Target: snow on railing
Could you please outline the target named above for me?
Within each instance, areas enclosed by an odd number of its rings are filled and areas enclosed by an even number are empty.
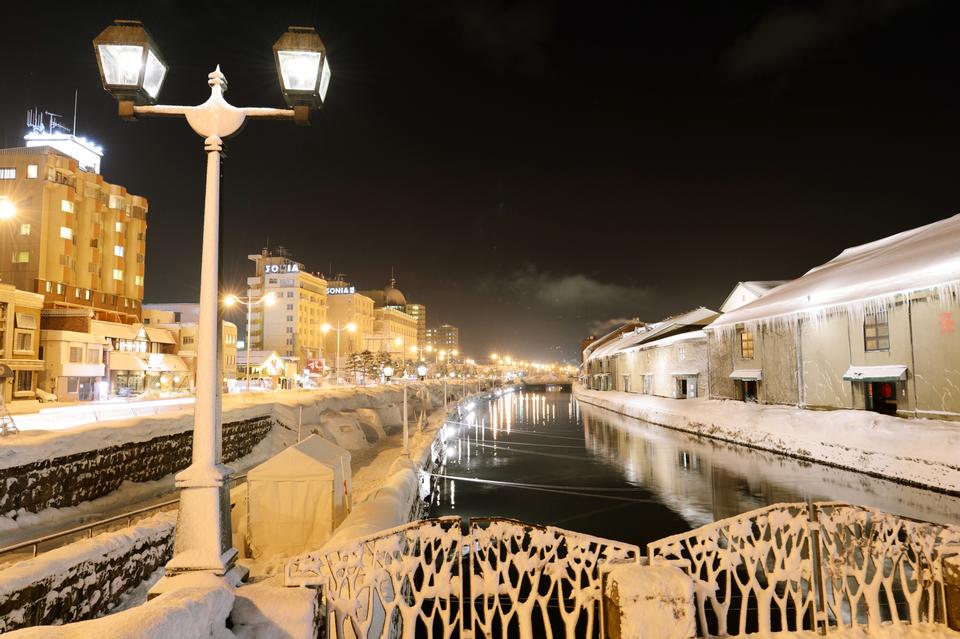
[[[700,636],[735,636],[755,632],[793,631],[817,628],[826,634],[854,624],[877,628],[881,623],[912,624],[943,622],[945,617],[942,557],[960,552],[960,528],[913,521],[869,508],[829,502],[811,504],[799,503],[771,505],[647,545],[651,562],[664,561],[678,565],[694,580]]]
[[[365,639],[397,636],[408,637],[494,636],[551,637],[592,637],[598,635],[601,598],[601,566],[606,561],[638,561],[638,547],[550,527],[541,527],[505,519],[472,520],[467,533],[463,534],[459,517],[448,517],[412,523],[332,549],[313,552],[289,561],[284,578],[288,585],[322,585],[326,611],[328,637],[354,636]]]
[[[911,520],[865,507],[827,503],[818,505],[825,607],[830,624],[837,627],[863,625],[873,630],[884,622],[918,624],[945,621],[945,603],[943,557],[960,553],[960,528]]]

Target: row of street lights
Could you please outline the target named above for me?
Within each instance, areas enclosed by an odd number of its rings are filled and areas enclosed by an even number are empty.
[[[274,44],[273,51],[281,92],[290,109],[262,108],[236,108],[223,98],[227,88],[226,78],[218,66],[207,76],[211,92],[207,101],[197,106],[155,105],[169,68],[154,40],[139,21],[116,21],[92,40],[103,87],[118,101],[118,114],[128,121],[151,115],[184,117],[191,128],[203,138],[207,159],[203,226],[194,431],[191,466],[176,475],[176,485],[180,488],[179,519],[173,557],[167,565],[166,575],[189,571],[211,571],[222,576],[232,570],[238,554],[231,541],[227,480],[232,470],[222,464],[221,356],[218,281],[220,225],[220,170],[224,139],[237,134],[248,118],[292,120],[298,124],[309,124],[309,112],[322,105],[332,76],[324,44],[313,28],[291,27]]]

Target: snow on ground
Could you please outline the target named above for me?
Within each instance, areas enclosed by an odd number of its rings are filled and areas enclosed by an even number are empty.
[[[936,420],[898,418],[860,410],[813,411],[784,406],[764,405],[727,400],[688,399],[682,400],[614,391],[593,391],[578,385],[574,390],[578,400],[630,416],[664,426],[886,478],[956,494],[960,493],[960,423]]]
[[[38,513],[28,512],[22,509],[14,517],[0,516],[0,545],[6,546],[81,525],[86,522],[102,519],[177,498],[178,494],[174,484],[174,473],[155,481],[145,482],[123,482],[119,489],[103,497],[82,503],[73,507],[45,509]],[[297,433],[276,424],[264,439],[254,447],[250,454],[229,464],[237,475],[243,474],[249,469],[263,462],[296,441]]]
[[[0,467],[6,468],[110,446],[145,440],[192,429],[194,408],[192,398],[125,403],[113,406],[47,408],[36,414],[16,417],[22,433],[5,437],[0,455]],[[369,387],[346,386],[306,391],[279,391],[271,393],[244,393],[225,396],[223,400],[223,422],[231,422],[272,414],[283,407],[290,408],[304,406],[304,415],[309,415],[318,405],[327,410],[351,410],[359,408],[384,408],[399,401],[402,391],[399,385]]]

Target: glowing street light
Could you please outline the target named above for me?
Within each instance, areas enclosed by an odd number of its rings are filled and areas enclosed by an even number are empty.
[[[8,220],[14,218],[16,215],[16,207],[8,196],[0,196],[0,220]]]
[[[248,118],[285,119],[307,125],[310,106],[319,106],[296,92],[306,90],[304,86],[284,81],[283,69],[277,65],[286,100],[301,108],[285,109],[253,107],[238,108],[225,101],[227,81],[219,66],[207,76],[211,96],[202,104],[194,106],[155,105],[168,71],[156,44],[139,21],[116,21],[92,40],[103,88],[118,101],[119,115],[127,120],[153,115],[184,117],[189,125],[203,140],[207,156],[201,265],[194,431],[191,466],[176,475],[176,484],[181,490],[179,519],[173,557],[166,567],[166,575],[189,571],[209,571],[222,575],[232,570],[238,551],[231,547],[231,532],[226,480],[231,472],[222,462],[221,354],[218,287],[220,226],[220,181],[223,141],[239,132]],[[300,36],[312,42],[315,54],[312,59],[322,83],[329,83],[329,69],[321,74],[326,57],[323,45],[298,29],[290,29],[294,41],[288,49],[283,37],[279,40],[280,50],[312,50],[307,46],[300,47]]]
[[[422,364],[417,367],[417,373],[420,380],[423,381],[428,373],[428,369],[426,365]]]
[[[276,301],[276,296],[274,292],[270,292],[260,297],[252,296],[238,296],[234,294],[228,294],[223,301],[225,307],[232,307],[238,304],[243,304],[247,309],[246,326],[247,339],[245,343],[246,347],[245,386],[247,391],[250,391],[251,377],[251,370],[250,353],[252,344],[251,335],[252,313],[253,307],[259,304],[266,306],[273,306]]]
[[[310,109],[321,107],[326,95],[330,80],[331,73],[325,46],[313,27],[298,27],[292,26],[272,45],[282,92],[287,103],[303,119],[307,119]]]
[[[338,385],[340,381],[340,335],[343,330],[345,330],[351,333],[355,332],[357,327],[355,323],[351,322],[344,325],[339,325],[335,327],[326,322],[320,327],[321,333],[326,334],[332,330],[336,331],[337,340],[335,367],[335,373]]]
[[[150,105],[156,102],[168,69],[155,43],[140,21],[134,20],[116,20],[113,24],[102,31],[93,41],[103,87],[120,102],[119,111],[121,117],[132,120],[135,116],[134,105]]]
[[[389,383],[391,379],[394,374],[394,368],[390,365],[388,365],[383,368],[383,374],[387,382]]]

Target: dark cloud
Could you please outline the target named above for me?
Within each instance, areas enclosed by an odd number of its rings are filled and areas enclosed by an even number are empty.
[[[590,334],[599,337],[605,335],[629,322],[638,320],[637,317],[616,317],[604,320],[595,320],[589,324],[589,330]]]
[[[793,61],[812,50],[826,45],[880,21],[887,19],[913,5],[919,4],[926,0],[825,0],[812,8],[780,7],[768,13],[746,34],[739,39],[725,54],[721,63],[722,70],[731,77],[742,78],[763,73]]]
[[[584,274],[555,275],[531,267],[515,273],[507,279],[508,287],[520,300],[533,302],[542,307],[565,313],[588,317],[608,316],[612,313],[629,313],[637,309],[650,299],[650,291],[646,287],[603,282]]]

